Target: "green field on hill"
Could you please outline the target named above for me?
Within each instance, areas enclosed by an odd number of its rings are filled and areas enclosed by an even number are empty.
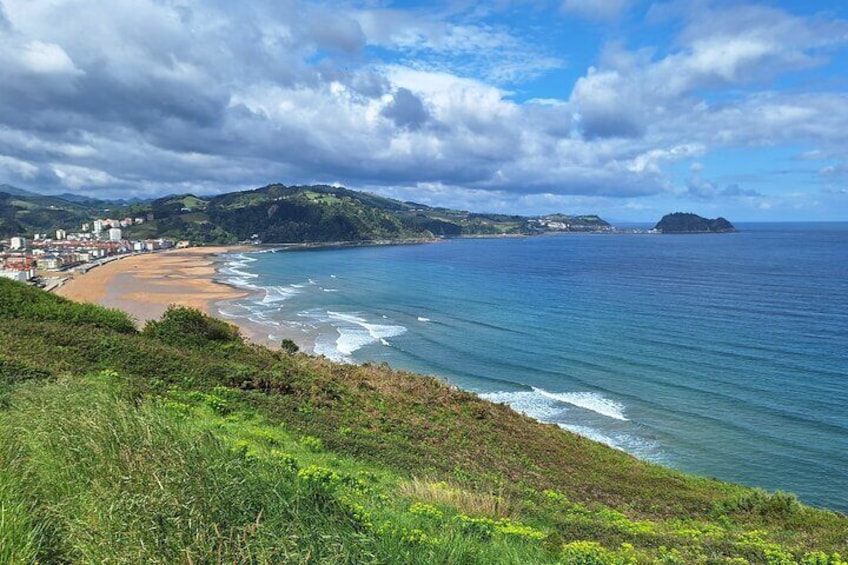
[[[234,327],[190,309],[174,307],[140,331],[123,312],[74,303],[22,284],[0,279],[0,563],[312,563],[577,564],[581,565],[694,564],[843,565],[848,546],[848,518],[838,513],[803,506],[791,494],[771,493],[684,474],[638,460],[623,453],[531,419],[430,378],[372,365],[343,365],[295,352],[273,351],[243,341]]]

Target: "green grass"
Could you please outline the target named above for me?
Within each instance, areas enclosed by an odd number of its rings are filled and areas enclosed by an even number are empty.
[[[319,203],[323,205],[328,205],[341,204],[345,202],[345,200],[332,194],[325,194],[312,191],[304,191],[303,195],[307,200]]]
[[[224,323],[178,307],[141,331],[124,327],[128,317],[93,306],[77,305],[9,281],[0,283],[0,563],[562,563],[845,564],[835,553],[848,553],[848,520],[841,514],[809,508],[784,493],[769,493],[683,474],[646,463],[447,386],[439,381],[378,366],[350,366],[246,344]]]

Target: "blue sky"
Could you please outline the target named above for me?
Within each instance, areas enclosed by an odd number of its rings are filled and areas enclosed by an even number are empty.
[[[0,0],[0,182],[50,193],[70,192],[99,197],[150,197],[174,193],[214,194],[270,184],[328,183],[429,204],[483,211],[526,213],[596,213],[616,221],[654,221],[668,211],[689,211],[741,221],[802,220],[848,220],[848,10],[843,2],[775,2],[593,0],[458,2],[356,2],[173,0]]]

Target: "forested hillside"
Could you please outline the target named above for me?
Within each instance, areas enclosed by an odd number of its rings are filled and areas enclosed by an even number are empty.
[[[228,244],[251,240],[269,243],[352,242],[486,235],[532,234],[550,231],[601,231],[611,226],[596,216],[568,216],[559,214],[539,219],[515,215],[485,214],[431,207],[332,186],[288,186],[273,184],[261,188],[206,197],[185,194],[132,203],[77,199],[38,195],[10,187],[7,194],[0,186],[0,237],[52,232],[59,228],[77,232],[82,223],[98,218],[141,218],[144,222],[124,229],[123,237],[130,239],[165,238],[190,241],[196,244]]]

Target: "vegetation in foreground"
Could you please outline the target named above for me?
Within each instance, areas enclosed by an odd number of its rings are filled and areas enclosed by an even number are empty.
[[[839,565],[848,548],[846,516],[801,505],[792,495],[765,492],[686,475],[646,463],[427,378],[375,366],[345,366],[288,351],[271,351],[243,342],[233,327],[188,309],[174,308],[139,332],[122,312],[73,303],[11,281],[0,280],[0,563],[419,563],[702,564]]]

